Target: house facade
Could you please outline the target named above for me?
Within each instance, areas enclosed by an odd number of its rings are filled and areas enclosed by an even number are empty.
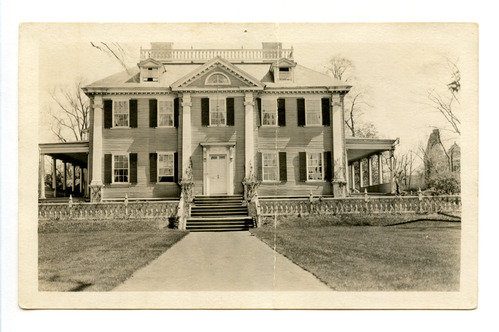
[[[141,59],[136,68],[119,73],[90,84],[83,89],[90,100],[90,124],[88,148],[84,190],[93,202],[116,198],[163,199],[180,197],[182,184],[188,181],[193,184],[193,195],[201,196],[245,195],[247,182],[260,182],[257,191],[259,196],[284,196],[319,195],[345,197],[351,189],[355,161],[393,149],[393,140],[352,141],[347,144],[344,125],[344,97],[352,87],[345,83],[300,65],[293,59],[293,49],[283,49],[281,43],[262,43],[262,49],[175,49],[171,43],[152,43],[150,49],[141,49]]]

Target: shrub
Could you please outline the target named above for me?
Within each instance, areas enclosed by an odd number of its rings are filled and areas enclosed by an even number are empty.
[[[431,192],[436,195],[449,194],[454,194],[460,192],[460,182],[458,178],[455,174],[449,173],[442,173],[444,174],[439,174],[432,176],[429,180],[427,184],[428,187]]]

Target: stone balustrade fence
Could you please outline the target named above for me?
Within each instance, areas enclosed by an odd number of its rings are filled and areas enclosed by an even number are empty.
[[[365,195],[365,197],[331,198],[316,198],[312,197],[295,199],[277,198],[268,199],[259,198],[258,216],[291,215],[302,215],[325,214],[339,215],[344,214],[371,214],[394,213],[426,213],[449,212],[461,212],[461,197],[457,195],[433,196],[406,196],[374,197]]]

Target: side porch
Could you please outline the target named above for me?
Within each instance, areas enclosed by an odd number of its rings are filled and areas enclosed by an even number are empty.
[[[394,161],[394,154],[395,146],[399,143],[399,139],[386,139],[356,138],[346,138],[347,161],[348,165],[347,176],[347,184],[348,192],[352,195],[362,193],[389,194],[393,193]],[[390,153],[387,157],[385,152]]]

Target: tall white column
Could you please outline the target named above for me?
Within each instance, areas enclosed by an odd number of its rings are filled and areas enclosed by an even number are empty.
[[[363,169],[363,164],[362,159],[358,161],[359,163],[359,181],[361,189],[363,187],[364,187]]]
[[[83,188],[84,184],[83,177],[83,170],[81,166],[79,166],[79,182],[80,180],[79,190],[80,194],[83,193]]]
[[[251,167],[253,167],[253,174],[256,174],[254,159],[254,125],[253,121],[254,117],[254,106],[255,104],[253,94],[254,93],[248,92],[245,95],[244,106],[245,104],[245,174],[248,178],[250,174]]]
[[[370,155],[367,159],[368,163],[368,185],[371,186],[373,185],[372,176],[372,159]]]
[[[356,163],[352,162],[351,167],[351,175],[352,187],[351,185],[352,190],[355,190],[356,189],[355,184],[355,164]]]
[[[348,162],[346,156],[346,148],[344,132],[344,95],[333,94],[332,99],[332,120],[333,152],[333,193],[335,197],[346,197],[346,169],[348,166]]]
[[[40,199],[46,199],[45,192],[45,156],[46,155],[42,154],[40,156],[40,176],[39,174],[40,180],[39,178],[40,186]]]
[[[93,120],[92,143],[92,180],[90,186],[92,191],[91,200],[93,202],[100,202],[102,199],[102,186],[103,188],[102,176],[103,143],[102,137],[103,125],[103,100],[101,95],[95,95],[93,102]]]
[[[52,181],[53,197],[57,197],[57,190],[56,173],[56,167],[57,161],[55,157],[52,157]]]
[[[192,133],[191,112],[192,102],[190,93],[184,93],[182,99],[182,169],[182,178],[183,178],[188,167],[189,167],[190,159],[192,152],[191,144],[192,140]]]
[[[394,187],[394,174],[395,176],[394,167],[394,150],[390,150],[390,158],[389,162],[390,170],[390,184],[392,192],[395,192],[396,190]]]
[[[64,192],[64,196],[66,194],[66,190],[67,176],[67,165],[65,161],[63,161],[63,180],[62,188]]]
[[[71,165],[72,173],[72,191],[73,193],[77,192],[75,190],[75,179],[76,175],[75,170],[75,165],[73,164]]]
[[[383,182],[383,171],[382,160],[382,156],[380,152],[377,156],[378,156],[378,184],[382,184]]]

